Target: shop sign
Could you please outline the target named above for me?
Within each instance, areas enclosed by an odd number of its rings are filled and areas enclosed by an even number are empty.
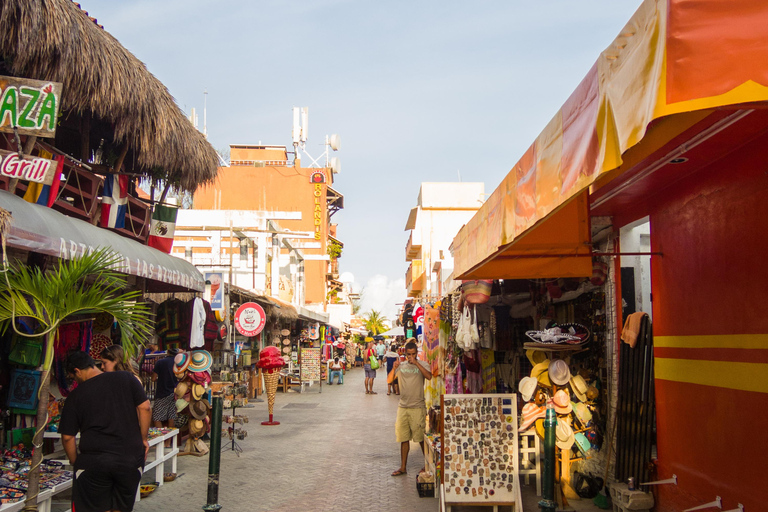
[[[317,241],[322,239],[322,230],[324,215],[323,215],[325,203],[325,199],[323,196],[323,183],[319,183],[315,182],[313,186],[314,204],[314,237]]]
[[[314,184],[321,184],[326,183],[326,178],[324,173],[320,171],[316,171],[318,172],[313,172],[310,178],[310,182]]]
[[[52,184],[58,165],[58,161],[25,155],[20,159],[18,153],[4,150],[0,150],[0,174],[6,177],[50,185]]]
[[[62,83],[33,80],[24,78],[0,76],[0,131],[14,133],[14,126],[20,135],[32,135],[42,137],[54,137],[57,124],[62,88]]]
[[[206,293],[206,297],[211,306],[212,310],[220,310],[224,309],[223,290],[223,274],[218,272],[205,272]]]
[[[258,335],[264,328],[266,321],[266,315],[262,307],[256,303],[252,302],[248,302],[241,305],[235,314],[235,326],[238,332],[244,336],[251,337]]]

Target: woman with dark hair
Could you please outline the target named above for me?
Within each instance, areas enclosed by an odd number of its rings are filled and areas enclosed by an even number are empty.
[[[370,359],[372,355],[376,359],[377,355],[376,351],[373,347],[373,342],[368,342],[366,348],[364,358],[365,384],[366,394],[378,394],[372,390],[376,376],[376,370],[371,368]]]
[[[140,377],[135,372],[131,364],[125,362],[125,356],[123,348],[119,345],[112,345],[103,349],[99,356],[102,364],[103,371],[107,372],[120,371],[126,371],[131,373],[141,382]]]

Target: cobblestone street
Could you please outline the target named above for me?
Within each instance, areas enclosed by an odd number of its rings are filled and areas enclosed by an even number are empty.
[[[321,394],[316,385],[302,393],[277,393],[274,415],[280,426],[263,426],[259,423],[267,418],[267,402],[253,403],[254,407],[236,410],[251,419],[244,427],[249,435],[239,443],[243,451],[239,457],[227,448],[221,453],[221,476],[219,500],[223,511],[275,511],[293,512],[316,511],[437,511],[437,499],[418,497],[414,478],[425,463],[418,445],[412,443],[407,476],[393,477],[389,474],[399,467],[399,450],[394,433],[394,422],[399,396],[386,396],[386,378],[380,370],[374,386],[379,395],[365,395],[363,383],[363,369],[357,368],[346,373],[344,385],[323,386]],[[185,456],[178,459],[178,479],[166,484],[135,506],[137,512],[200,510],[206,502],[208,457]],[[144,482],[154,480],[154,471],[144,477]],[[221,443],[229,447],[225,436]]]

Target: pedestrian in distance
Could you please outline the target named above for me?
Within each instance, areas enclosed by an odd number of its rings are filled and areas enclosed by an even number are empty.
[[[366,348],[364,356],[365,385],[366,394],[378,394],[372,390],[376,376],[376,370],[371,368],[370,357],[376,358],[377,354],[372,342],[368,342]]]
[[[424,394],[424,382],[432,378],[432,373],[428,363],[417,359],[418,348],[414,338],[409,338],[405,346],[405,362],[401,362],[398,358],[393,365],[392,374],[398,379],[401,395],[398,407],[395,429],[397,441],[401,444],[401,465],[391,476],[398,476],[407,474],[407,460],[410,448],[410,440],[419,443],[423,454],[424,450],[424,437],[426,425],[426,408]]]
[[[391,373],[395,362],[399,360],[399,356],[397,352],[397,346],[393,343],[389,348],[385,355],[386,360],[387,378],[388,386],[387,395],[390,395],[393,391],[396,395],[400,395],[397,378]]]
[[[62,437],[62,444],[75,473],[72,490],[72,509],[78,512],[131,512],[149,447],[147,437],[151,419],[151,407],[143,388],[139,382],[131,373],[123,371],[103,372],[96,367],[96,363],[86,352],[69,353],[65,366],[68,377],[79,384],[67,397],[62,413],[58,430]],[[79,452],[76,437],[80,433]]]
[[[175,400],[174,390],[177,384],[177,380],[173,372],[174,362],[174,357],[179,351],[176,349],[169,349],[165,357],[156,362],[152,373],[151,380],[156,383],[154,407],[152,413],[152,419],[156,428],[160,428],[166,426],[170,428],[174,428],[177,415]],[[165,443],[166,447],[172,442],[168,439]]]
[[[384,341],[380,340],[377,345],[376,348],[377,357],[379,361],[380,366],[383,366],[384,362],[384,356],[386,352],[386,347]]]

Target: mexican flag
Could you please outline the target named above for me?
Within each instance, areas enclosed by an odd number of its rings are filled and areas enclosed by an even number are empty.
[[[169,254],[172,248],[178,208],[164,206],[158,204],[155,207],[151,222],[148,245]]]

